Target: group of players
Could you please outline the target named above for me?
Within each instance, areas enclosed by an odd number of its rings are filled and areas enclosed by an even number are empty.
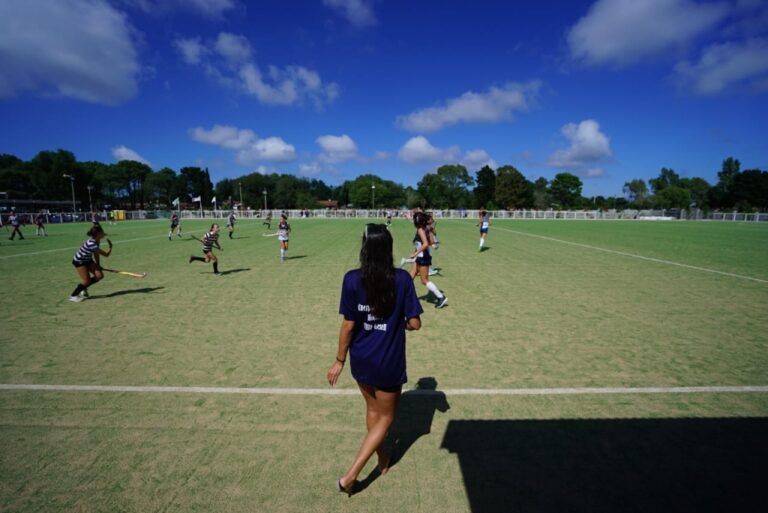
[[[401,268],[406,262],[411,264],[409,272],[413,280],[418,275],[422,284],[438,299],[434,307],[440,309],[447,305],[447,296],[430,280],[430,276],[438,274],[438,270],[432,268],[432,254],[430,250],[439,248],[439,241],[436,230],[436,221],[432,215],[417,208],[412,217],[416,231],[413,239],[414,251],[406,258],[401,258]],[[112,242],[106,238],[109,248],[106,252],[100,248],[100,241],[107,236],[101,225],[96,220],[87,234],[90,238],[85,241],[74,255],[72,262],[80,278],[80,282],[70,296],[71,302],[80,302],[88,297],[88,287],[104,278],[100,261],[100,257],[109,257],[112,251]],[[201,238],[203,257],[190,255],[189,263],[197,261],[212,263],[214,276],[223,276],[218,267],[218,259],[213,252],[213,248],[222,249],[218,241],[220,229],[219,223],[213,223],[208,231]],[[291,229],[286,213],[282,212],[276,233],[280,244],[280,259],[285,262]],[[489,213],[484,208],[479,214],[480,238],[479,251],[483,250],[490,223]],[[178,216],[175,211],[172,215],[168,239],[172,240],[173,233],[182,238],[182,231]],[[235,229],[236,215],[233,210],[229,216],[226,226],[231,240]],[[271,229],[271,212],[262,224]],[[387,212],[387,228],[391,225],[392,219],[391,212]],[[16,221],[13,236],[18,230],[18,221]],[[11,218],[13,224],[15,216]]]

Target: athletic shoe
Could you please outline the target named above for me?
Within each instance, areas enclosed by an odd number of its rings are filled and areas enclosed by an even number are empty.
[[[406,259],[405,258],[401,258],[400,261],[400,267],[403,267],[406,262]]]
[[[83,301],[84,299],[83,297],[79,296],[70,296],[69,299],[70,301],[78,303]]]
[[[214,275],[219,276],[223,276],[223,273],[219,272],[214,272]]]
[[[79,297],[85,299],[89,297],[87,290],[83,290],[79,293]]]
[[[436,309],[440,309],[444,307],[447,303],[447,296],[443,296],[443,298],[439,300],[438,304],[434,305]]]
[[[190,256],[189,261],[189,263],[192,263],[194,260],[193,256]]]
[[[428,275],[431,276],[438,274],[439,274],[439,271],[435,269],[430,268]]]
[[[170,235],[168,237],[169,242],[170,241],[172,240],[172,239]]]
[[[182,238],[182,234],[180,233],[177,234],[179,238]]]

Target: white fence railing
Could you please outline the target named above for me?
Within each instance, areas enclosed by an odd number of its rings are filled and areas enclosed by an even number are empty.
[[[491,210],[491,216],[496,219],[531,220],[700,220],[758,222],[768,222],[768,213],[713,212],[705,213],[700,210],[689,211],[679,210],[582,210],[572,211],[550,210]],[[277,221],[281,213],[285,212],[289,218],[348,218],[383,219],[387,217],[388,210],[344,209],[317,209],[313,210],[272,210],[273,220]],[[95,220],[90,212],[48,214],[44,216],[46,224],[90,221]],[[183,219],[204,219],[219,220],[226,219],[232,210],[182,210],[179,215]],[[137,210],[124,212],[125,220],[169,219],[171,212],[166,210]],[[449,219],[477,219],[479,210],[430,210],[436,218]],[[241,210],[236,212],[238,220],[249,219],[264,219],[269,211],[255,210]],[[35,213],[18,213],[19,221],[25,224],[34,224]],[[393,218],[410,218],[410,211],[400,210],[391,210]],[[106,212],[96,213],[95,219],[104,222],[110,219]],[[2,224],[8,223],[7,214],[2,214]]]

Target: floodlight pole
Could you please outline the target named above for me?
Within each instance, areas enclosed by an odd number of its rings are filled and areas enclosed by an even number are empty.
[[[266,213],[267,209],[268,202],[267,204],[267,192],[266,188],[263,189],[264,203],[264,209]]]
[[[371,186],[372,194],[372,210],[376,211],[375,210],[375,188],[376,188],[374,183],[373,182]]]
[[[73,214],[73,222],[75,221],[76,209],[75,195],[74,188],[74,176],[67,174],[63,174],[63,177],[68,178],[70,179],[71,187],[72,198]]]
[[[89,199],[90,210],[92,214],[93,212],[93,206],[91,192],[93,188],[93,186],[89,185],[87,187],[88,191]]]
[[[240,209],[243,209],[243,205],[242,188],[242,182],[239,182],[240,203]]]

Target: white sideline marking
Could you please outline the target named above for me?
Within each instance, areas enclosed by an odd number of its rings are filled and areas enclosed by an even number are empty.
[[[404,390],[411,393],[428,395],[442,393],[452,396],[534,396],[579,395],[645,394],[740,393],[768,393],[768,386],[701,386],[697,387],[622,387],[550,388],[504,389],[486,389],[478,388],[431,390]],[[34,384],[0,384],[0,390],[13,391],[45,391],[90,392],[165,393],[215,394],[284,395],[311,396],[335,396],[358,395],[359,391],[354,389],[310,388],[257,388],[170,386],[117,386],[95,385],[56,385]]]
[[[29,256],[64,251],[70,251],[75,252],[78,250],[79,246],[78,247],[66,248],[62,248],[40,251],[35,252],[23,253],[11,255],[0,256],[0,259],[5,259],[18,257]],[[147,240],[166,237],[166,236],[159,235],[155,236],[133,239],[112,241],[114,245],[131,242],[138,241]]]
[[[575,246],[615,254],[664,264],[677,266],[694,270],[713,273],[768,284],[768,280],[730,273],[706,268],[650,257],[594,246],[554,238],[550,237],[512,230],[500,227],[496,227],[496,229],[512,233]]]

